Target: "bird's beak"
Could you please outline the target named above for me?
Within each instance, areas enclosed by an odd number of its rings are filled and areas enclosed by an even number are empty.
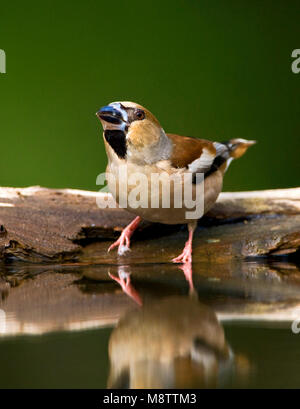
[[[255,140],[247,140],[246,143],[247,141],[247,146],[251,146],[257,143],[257,141]]]
[[[102,107],[96,114],[100,121],[116,125],[121,125],[126,121],[123,114],[122,110],[110,105],[109,105]]]

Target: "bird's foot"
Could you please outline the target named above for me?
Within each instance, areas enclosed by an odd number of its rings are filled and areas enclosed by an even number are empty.
[[[141,219],[140,217],[136,217],[128,226],[124,228],[118,240],[117,240],[108,248],[108,252],[117,247],[118,247],[118,255],[122,256],[123,255],[128,251],[130,251],[130,239],[133,233],[136,229],[140,223]]]
[[[192,261],[192,247],[190,243],[188,242],[187,242],[182,253],[177,257],[173,259],[172,258],[172,262],[177,263],[191,263]]]
[[[125,272],[122,268],[120,268],[118,273],[119,277],[118,277],[114,275],[109,272],[108,274],[110,278],[117,282],[121,287],[125,294],[126,294],[135,301],[138,305],[142,306],[142,300],[140,296],[133,286],[132,286],[130,278],[130,273]]]
[[[109,252],[115,248],[118,247],[118,255],[122,256],[123,255],[128,251],[130,251],[130,238],[131,234],[129,235],[126,231],[126,229],[124,229],[120,236],[118,240],[116,240],[113,244],[112,243],[108,249],[108,253]]]

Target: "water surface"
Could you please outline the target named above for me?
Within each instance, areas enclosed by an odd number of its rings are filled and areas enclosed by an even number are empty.
[[[95,388],[118,387],[195,387],[298,388],[300,384],[299,376],[300,364],[300,336],[291,331],[291,322],[299,316],[298,266],[291,263],[271,263],[265,264],[252,262],[234,266],[207,266],[204,274],[202,266],[194,265],[192,277],[177,266],[162,265],[114,266],[32,266],[19,264],[3,267],[1,276],[0,327],[0,388]],[[113,278],[123,280],[123,289]]]

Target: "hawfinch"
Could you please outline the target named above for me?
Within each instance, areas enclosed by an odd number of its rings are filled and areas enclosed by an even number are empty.
[[[181,263],[192,262],[192,243],[193,233],[197,225],[197,219],[207,212],[216,201],[222,189],[223,177],[232,159],[241,157],[255,141],[251,141],[243,139],[233,139],[222,143],[173,134],[167,134],[153,114],[140,105],[132,102],[115,102],[101,108],[96,114],[102,123],[104,142],[108,158],[107,174],[108,182],[108,187],[117,203],[137,216],[123,231],[119,239],[109,247],[108,251],[118,246],[118,254],[122,255],[129,249],[130,238],[142,219],[153,222],[168,224],[188,224],[189,237],[181,254],[171,261]],[[169,186],[169,201],[165,202],[162,197],[166,191],[165,183],[168,178],[173,181]],[[201,214],[193,213],[190,204],[194,202],[195,209],[201,201]],[[187,204],[183,197],[184,193],[190,191],[193,201]],[[159,178],[159,184],[153,185],[153,175]],[[139,191],[136,195],[136,182],[138,178],[140,182]],[[133,200],[127,200],[138,196],[143,197],[143,201]]]

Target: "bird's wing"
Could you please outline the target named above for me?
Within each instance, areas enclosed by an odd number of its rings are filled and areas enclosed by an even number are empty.
[[[221,166],[228,158],[228,150],[227,146],[221,143],[190,137],[173,134],[166,134],[173,143],[173,148],[171,158],[171,166],[178,168],[184,168],[188,169],[194,173],[204,173],[205,175],[210,174]]]

